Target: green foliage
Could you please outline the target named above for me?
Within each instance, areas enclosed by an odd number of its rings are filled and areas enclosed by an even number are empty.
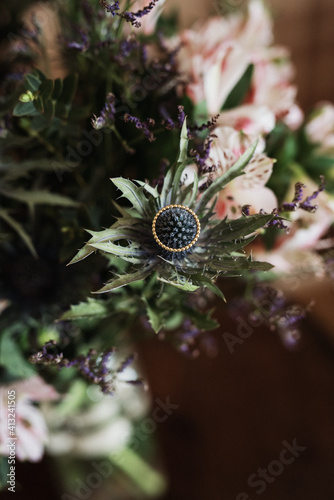
[[[250,64],[236,85],[231,91],[227,97],[223,105],[221,110],[228,110],[236,107],[241,105],[250,89],[254,69],[254,65]]]

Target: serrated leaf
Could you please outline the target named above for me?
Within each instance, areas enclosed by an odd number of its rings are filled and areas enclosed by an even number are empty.
[[[93,248],[119,257],[128,262],[135,264],[139,264],[147,261],[147,252],[140,249],[137,245],[133,244],[126,246],[117,245],[108,240],[104,242],[91,244],[90,242],[89,246]]]
[[[152,271],[154,266],[150,265],[134,273],[128,273],[110,281],[103,287],[99,290],[92,293],[103,293],[110,292],[125,286],[131,283],[138,281],[143,280],[150,275]]]
[[[148,184],[148,183],[138,180],[136,180],[137,183],[141,186],[142,186],[145,191],[155,198],[157,198],[159,197],[159,193],[157,189],[157,187],[153,187]]]
[[[155,333],[158,333],[164,325],[164,315],[161,311],[157,311],[152,308],[147,301],[148,300],[144,300],[147,314],[149,321],[149,322],[153,329]]]
[[[243,170],[249,162],[253,156],[259,141],[255,141],[245,152],[237,161],[232,167],[219,177],[213,181],[211,185],[205,191],[199,201],[195,209],[196,213],[200,214],[205,208],[213,197],[230,182],[235,178],[243,174]]]
[[[263,227],[273,218],[273,214],[257,214],[250,216],[241,216],[240,218],[230,221],[222,221],[219,226],[215,228],[215,232],[218,236],[215,236],[215,243],[219,245],[219,243],[233,240],[234,241],[240,238],[243,238],[251,234],[257,230]],[[217,234],[219,229],[219,235]]]
[[[11,217],[7,211],[0,209],[0,218],[1,218],[9,225],[10,225],[19,236],[26,245],[29,250],[33,256],[33,257],[38,258],[38,256],[33,244],[33,243],[30,237],[26,232],[21,224]]]
[[[209,278],[203,275],[192,275],[192,280],[199,285],[207,288],[211,291],[216,295],[226,302],[226,298],[222,292],[214,282]]]
[[[175,281],[164,279],[166,278],[158,277],[158,280],[166,284],[168,284],[172,286],[185,292],[192,292],[196,291],[199,287],[198,285],[194,285],[188,280],[183,284],[180,283]]]
[[[148,205],[148,201],[146,197],[143,192],[143,188],[137,186],[131,181],[121,177],[111,179],[115,186],[122,191],[123,195],[121,196],[123,197],[129,200],[129,201],[139,214],[145,217],[148,215],[147,211]]]
[[[108,310],[107,306],[106,301],[97,300],[97,299],[88,298],[87,302],[81,302],[75,305],[71,305],[71,309],[67,311],[60,317],[59,321],[81,319],[85,318],[90,319],[88,318],[104,317],[108,314]]]

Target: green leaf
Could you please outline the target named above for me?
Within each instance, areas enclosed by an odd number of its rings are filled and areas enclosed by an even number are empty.
[[[201,214],[201,213],[205,208],[213,197],[230,182],[235,178],[243,174],[243,170],[249,162],[253,156],[259,141],[255,141],[245,152],[237,161],[233,166],[222,175],[213,181],[212,183],[206,190],[199,201],[195,210],[197,214]]]
[[[40,89],[39,88],[41,83],[41,80],[36,76],[32,74],[26,74],[24,80],[24,87],[28,90],[34,92],[35,92]]]
[[[43,101],[41,97],[38,97],[34,102],[35,109],[40,113],[44,113],[44,108]]]
[[[71,103],[73,99],[77,88],[78,82],[78,75],[76,74],[69,74],[63,81],[63,89],[59,99],[63,104],[67,105],[71,104]]]
[[[57,78],[54,82],[54,86],[52,94],[52,96],[51,96],[53,100],[57,100],[60,96],[62,92],[63,88],[63,81],[59,78]]]
[[[182,127],[180,136],[179,155],[177,162],[180,164],[185,164],[187,160],[188,138],[187,125],[187,121],[185,117]]]
[[[99,243],[89,243],[89,246],[101,251],[117,256],[128,262],[135,264],[139,264],[147,261],[147,252],[141,249],[135,244],[130,244],[126,246],[119,245],[115,244],[110,241],[106,241]]]
[[[18,102],[14,108],[13,113],[14,116],[24,116],[37,115],[38,113],[35,108],[34,102]]]
[[[53,80],[49,79],[46,79],[40,86],[40,95],[42,96],[43,100],[47,100],[50,99],[54,89],[54,84]]]
[[[78,207],[80,204],[67,197],[59,194],[53,193],[43,190],[38,190],[26,191],[22,189],[10,190],[0,189],[1,194],[7,197],[26,203],[31,206],[38,204],[56,205],[60,206],[69,207]]]
[[[191,207],[195,201],[198,194],[198,177],[197,172],[198,171],[194,170],[194,180],[192,184],[188,186],[187,187],[184,191],[186,192],[181,196],[182,201],[186,206]]]
[[[187,134],[187,129],[186,120],[185,118],[182,128],[180,137],[179,150],[179,154],[177,162],[169,169],[165,177],[162,188],[160,198],[160,206],[163,207],[175,202],[180,185],[180,180],[184,169],[188,161],[187,156],[188,139]]]
[[[112,280],[107,283],[106,285],[96,292],[92,293],[103,293],[110,292],[125,286],[131,283],[138,281],[143,280],[150,275],[154,267],[152,264],[136,272],[131,274],[129,273]]]
[[[143,188],[137,186],[131,181],[127,179],[121,177],[111,179],[115,186],[122,191],[123,195],[121,196],[123,197],[129,200],[129,201],[139,214],[143,216],[148,216],[147,210],[148,208],[148,201],[146,197],[143,192]]]
[[[20,378],[27,378],[36,374],[34,367],[29,363],[27,361],[22,354],[18,341],[13,337],[11,330],[7,330],[0,339],[0,366],[4,367],[11,375]]]
[[[88,298],[87,302],[81,302],[75,305],[71,305],[71,308],[63,314],[58,321],[72,320],[83,319],[89,319],[99,317],[106,317],[109,313],[106,301],[102,301],[97,299]]]
[[[207,313],[203,313],[197,310],[193,309],[186,305],[182,305],[181,309],[188,319],[189,319],[193,322],[195,326],[201,330],[211,330],[216,329],[219,325],[217,321],[211,318],[211,311]]]
[[[10,225],[19,236],[26,245],[33,256],[33,257],[38,258],[38,256],[33,244],[33,243],[30,237],[26,232],[21,224],[16,221],[11,217],[7,211],[0,209],[0,218],[1,218],[9,225]]]
[[[193,285],[190,279],[185,280],[183,284],[179,282],[168,280],[164,278],[158,276],[158,280],[162,282],[170,285],[185,292],[192,292],[196,291],[199,287],[199,285]]]
[[[227,97],[220,111],[231,109],[236,107],[240,105],[244,100],[250,88],[254,69],[254,65],[250,64],[243,75]]]
[[[46,120],[50,121],[54,118],[55,114],[55,104],[53,100],[47,99],[48,100],[43,100],[44,108],[44,116]]]
[[[155,333],[158,333],[164,325],[164,314],[160,311],[155,310],[154,308],[150,306],[148,302],[144,299],[146,310],[150,325],[151,325]]]
[[[199,285],[207,288],[211,291],[216,295],[226,302],[225,296],[215,283],[209,278],[203,275],[192,275],[192,280]]]
[[[219,245],[219,243],[230,241],[234,241],[247,236],[259,229],[263,227],[273,218],[273,214],[256,214],[249,216],[241,216],[240,218],[230,221],[223,220],[219,224],[215,229],[215,244]]]

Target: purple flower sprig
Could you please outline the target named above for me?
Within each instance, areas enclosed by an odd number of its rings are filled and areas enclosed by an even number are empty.
[[[160,0],[152,0],[149,5],[140,10],[136,12],[131,12],[125,10],[119,13],[120,9],[119,1],[114,1],[114,3],[110,4],[105,0],[100,0],[99,3],[101,7],[113,16],[118,16],[125,20],[125,21],[130,23],[133,27],[138,28],[141,26],[141,23],[137,20],[150,13],[156,4]]]
[[[114,93],[108,93],[106,97],[106,101],[104,106],[100,113],[100,116],[93,115],[92,124],[93,128],[97,130],[110,126],[114,121],[116,112],[115,103],[116,99]]]
[[[306,197],[304,201],[302,201],[305,185],[299,181],[295,185],[295,191],[293,200],[290,202],[283,202],[282,206],[278,210],[278,212],[288,212],[295,211],[299,208],[306,211],[314,213],[317,209],[319,205],[313,205],[312,203],[325,188],[326,182],[325,178],[321,174],[320,179],[320,183],[318,189],[313,192],[310,196]]]
[[[155,126],[155,120],[151,118],[147,118],[147,120],[142,122],[139,118],[129,114],[130,113],[126,113],[123,118],[125,122],[129,122],[135,124],[136,128],[142,131],[144,135],[149,141],[150,142],[154,142],[155,138],[152,131],[149,129]]]
[[[64,358],[63,353],[57,345],[55,341],[48,341],[42,348],[42,350],[34,354],[30,357],[30,361],[35,364],[42,365],[49,365],[58,366],[59,369],[73,367],[77,369],[79,373],[91,383],[99,386],[104,394],[113,394],[115,390],[115,382],[119,374],[123,372],[134,360],[134,355],[128,356],[117,369],[110,369],[111,359],[115,352],[115,348],[111,347],[99,353],[94,349],[90,349],[87,354],[81,354],[71,360]],[[143,382],[139,379],[137,380],[124,381],[128,383],[140,385]]]

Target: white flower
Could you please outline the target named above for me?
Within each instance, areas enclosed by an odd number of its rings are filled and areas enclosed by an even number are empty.
[[[27,460],[35,462],[41,459],[43,455],[48,436],[48,430],[43,416],[39,408],[33,405],[33,402],[38,402],[57,399],[59,396],[52,386],[47,385],[38,375],[30,378],[0,387],[0,454],[4,455],[8,454],[8,447],[6,447],[8,435],[7,423],[8,415],[13,415],[7,411],[8,399],[8,391],[15,390],[15,417],[16,455],[19,460]]]
[[[305,129],[306,134],[310,142],[319,146],[319,152],[334,154],[334,105],[329,102],[323,102],[318,104],[308,120]]]

